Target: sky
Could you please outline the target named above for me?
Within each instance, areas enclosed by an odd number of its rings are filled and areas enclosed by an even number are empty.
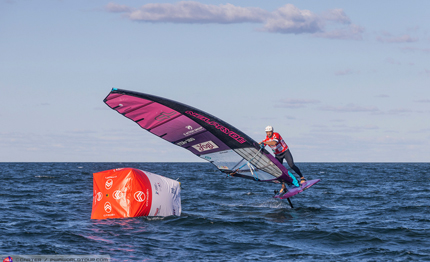
[[[0,0],[0,162],[196,162],[203,161],[191,153],[153,135],[106,106],[103,101],[112,88],[125,89],[164,97],[196,107],[226,121],[259,142],[265,138],[265,126],[271,125],[287,142],[296,162],[430,162],[430,1],[323,1],[310,0],[290,1],[155,1],[49,0],[45,1],[23,0]]]

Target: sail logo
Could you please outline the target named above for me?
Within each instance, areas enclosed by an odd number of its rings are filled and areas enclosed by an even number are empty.
[[[136,201],[141,202],[145,201],[146,197],[146,195],[141,191],[137,191],[136,193],[135,191],[134,197]]]
[[[190,125],[189,125],[184,128],[187,128],[188,130],[192,130],[194,128]]]
[[[192,137],[190,138],[189,138],[185,140],[181,141],[177,143],[176,144],[176,145],[181,146],[182,146],[190,142],[194,141],[196,140]]]
[[[113,181],[114,180],[111,179],[107,180],[105,184],[105,187],[108,191],[113,185]]]
[[[112,210],[112,205],[108,202],[107,201],[104,205],[104,209],[106,213],[110,213]]]
[[[113,198],[117,200],[121,199],[124,195],[124,193],[119,190],[115,190],[117,191],[114,191],[113,196]]]
[[[155,116],[155,120],[160,122],[171,118],[172,116],[176,114],[177,113],[173,111],[169,113],[163,112],[159,115],[156,118]]]
[[[191,131],[188,131],[182,134],[185,136],[189,136],[204,130],[203,127],[199,126],[201,127],[199,127],[195,129],[190,128],[192,129],[185,127]]]
[[[212,121],[208,118],[204,116],[199,114],[192,111],[186,111],[185,113],[190,115],[202,121],[211,126],[213,126],[217,129],[221,131],[223,133],[229,136],[238,142],[242,144],[248,141],[235,132],[220,124],[214,121]]]
[[[202,152],[219,148],[213,141],[208,141],[192,146],[195,149],[199,152]]]

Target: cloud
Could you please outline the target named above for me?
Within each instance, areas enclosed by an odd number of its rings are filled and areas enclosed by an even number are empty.
[[[385,94],[379,94],[381,95],[377,95],[374,97],[381,98],[387,98],[390,96]]]
[[[342,9],[333,9],[323,13],[321,16],[324,20],[338,22],[342,23],[347,24],[351,23],[351,21],[347,15],[346,15]]]
[[[373,106],[369,107],[365,107],[353,104],[349,104],[345,106],[337,106],[339,107],[331,106],[323,106],[319,107],[319,109],[324,111],[341,112],[341,113],[346,112],[379,112],[380,110],[376,107]]]
[[[394,36],[389,33],[385,32],[376,38],[379,42],[386,43],[404,43],[417,42],[418,40],[418,38],[414,38],[407,34],[399,36]]]
[[[133,8],[128,7],[124,5],[119,5],[114,3],[110,3],[106,6],[106,10],[109,12],[117,13],[128,12],[132,12],[133,10]]]
[[[292,33],[296,34],[305,33],[314,33],[323,31],[322,24],[322,20],[316,15],[308,10],[301,10],[291,4],[288,4],[284,6],[279,8],[269,15],[267,16],[263,30],[264,31],[282,33]]]
[[[123,17],[132,21],[147,22],[152,22],[200,24],[215,23],[221,24],[244,23],[262,23],[263,27],[259,28],[258,31],[288,34],[301,34],[308,33],[318,37],[340,39],[361,39],[361,35],[364,29],[356,25],[352,25],[349,18],[342,9],[332,9],[318,15],[308,10],[302,10],[291,4],[287,4],[271,12],[257,7],[242,7],[231,4],[210,5],[192,1],[182,1],[174,4],[166,3],[152,3],[146,4],[138,8],[134,8],[113,3],[109,3],[105,8],[108,12],[119,13],[123,13]]]
[[[327,38],[332,39],[347,39],[358,40],[362,40],[362,33],[364,32],[364,28],[357,25],[351,24],[346,27],[329,31],[322,32],[314,34],[315,37]]]
[[[280,99],[281,100],[278,100],[276,106],[275,104],[275,108],[302,108],[310,104],[317,104],[321,102],[319,100],[309,99]]]
[[[112,3],[106,8],[111,12],[119,12],[119,10],[123,10],[127,18],[133,21],[150,22],[192,23],[217,23],[224,24],[229,23],[262,22],[268,16],[269,12],[259,8],[248,8],[235,6],[231,4],[219,5],[208,5],[192,1],[182,1],[175,4],[165,3],[158,4],[152,3],[144,5],[137,9],[121,6]]]

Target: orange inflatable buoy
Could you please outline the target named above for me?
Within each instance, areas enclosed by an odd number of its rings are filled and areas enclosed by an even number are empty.
[[[174,180],[148,172],[132,168],[121,168],[99,172],[93,174],[93,202],[91,218],[96,219],[148,216],[161,216],[180,215],[181,211],[180,184],[178,181]]]

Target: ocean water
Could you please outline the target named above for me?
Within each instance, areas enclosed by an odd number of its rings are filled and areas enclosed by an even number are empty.
[[[0,254],[43,255],[82,255],[95,254],[110,255],[113,261],[430,261],[430,163],[296,163],[308,179],[322,179],[320,183],[292,198],[294,209],[290,208],[287,200],[272,199],[274,189],[280,189],[279,185],[237,178],[227,178],[208,163],[0,163]],[[174,179],[178,178],[182,185],[182,215],[178,217],[164,217],[91,220],[92,196],[92,173],[120,167],[132,167],[148,171]]]

